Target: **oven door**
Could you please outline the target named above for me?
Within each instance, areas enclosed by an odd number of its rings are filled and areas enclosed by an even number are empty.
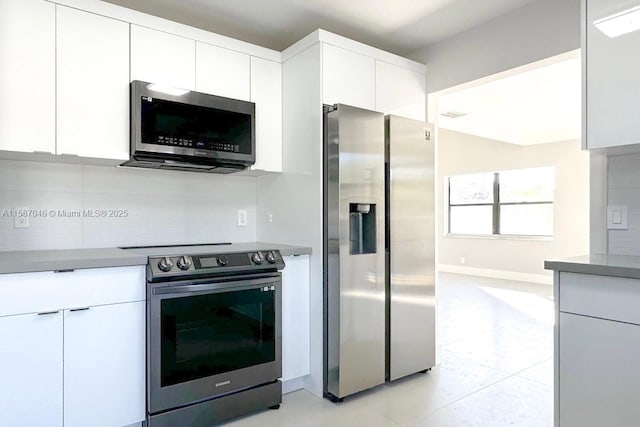
[[[153,414],[277,380],[281,375],[281,276],[279,272],[255,277],[199,280],[166,284],[150,284],[148,289],[147,332],[147,386],[148,412]]]

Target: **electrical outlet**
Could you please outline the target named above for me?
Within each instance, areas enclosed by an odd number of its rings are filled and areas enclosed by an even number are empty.
[[[269,212],[267,218],[269,223],[273,223],[273,214]]]
[[[26,208],[16,208],[15,210],[14,223],[14,228],[28,228],[29,226],[29,216],[27,215],[28,209]]]
[[[248,218],[247,210],[241,209],[240,208],[237,212],[237,224],[239,227],[243,227],[247,226],[248,222]]]
[[[466,261],[465,258],[466,257],[460,257],[460,264],[464,265]]]

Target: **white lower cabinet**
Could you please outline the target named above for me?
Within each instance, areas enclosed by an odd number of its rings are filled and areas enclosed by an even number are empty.
[[[83,427],[89,425],[96,427],[108,427],[128,425],[143,420],[145,413],[145,301],[94,307],[77,310],[65,310],[64,317],[64,427]]]
[[[282,275],[282,380],[285,381],[305,376],[310,373],[309,300],[309,256],[305,255],[284,257],[285,265]]]
[[[0,426],[5,427],[28,426],[40,426],[55,427],[63,425],[63,320],[62,311],[39,315],[35,313],[12,316],[0,317]]]
[[[640,368],[638,364],[640,357],[640,326],[561,312],[559,316],[559,336],[558,359],[559,375],[555,378],[558,383],[559,401],[558,413],[560,427],[625,427],[637,425],[640,418]]]
[[[54,427],[65,426],[119,427],[142,422],[145,417],[145,293],[144,266],[134,267],[101,268],[59,273],[47,272],[0,275],[0,298],[14,300],[12,304],[0,304],[0,427],[33,426]]]

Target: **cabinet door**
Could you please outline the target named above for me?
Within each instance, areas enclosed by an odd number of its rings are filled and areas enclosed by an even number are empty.
[[[196,42],[196,90],[202,92],[220,96],[250,101],[250,56],[245,54],[230,50],[199,42]]]
[[[309,331],[310,326],[309,319],[309,255],[283,257],[286,265],[282,275],[282,380],[287,380],[304,376],[310,374]]]
[[[375,60],[367,56],[327,44],[323,44],[322,56],[323,88],[323,104],[333,104],[339,103],[375,111]]]
[[[120,21],[62,6],[57,7],[57,154],[73,154],[87,157],[120,159],[125,160],[129,158],[129,24]]]
[[[637,363],[640,358],[640,326],[564,313],[559,314],[559,379],[559,406],[560,427],[623,427],[637,425],[640,414],[640,368]]]
[[[251,57],[251,101],[256,104],[256,162],[252,169],[278,172],[282,172],[282,64],[259,58]]]
[[[66,310],[64,320],[64,427],[102,426],[107,427],[127,425],[143,421],[145,417],[145,302],[127,303],[93,307],[78,311]]]
[[[425,122],[425,75],[420,73],[380,61],[376,60],[376,110],[388,114],[392,114]]]
[[[55,4],[40,0],[1,0],[0,5],[0,150],[6,150],[30,152],[34,151],[55,152]]]
[[[26,426],[62,426],[63,361],[62,312],[40,315],[34,314],[0,317],[0,427]]]
[[[131,24],[131,80],[138,80],[191,90],[195,90],[195,41],[190,39],[159,31],[137,26]]]
[[[586,128],[587,148],[597,148],[640,143],[640,122],[637,118],[640,98],[640,56],[637,49],[640,44],[640,31],[611,38],[594,26],[594,21],[601,19],[637,6],[637,0],[586,0],[586,29],[586,35],[586,100]]]

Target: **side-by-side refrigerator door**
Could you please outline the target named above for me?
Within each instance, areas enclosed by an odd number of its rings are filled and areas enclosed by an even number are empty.
[[[325,114],[325,174],[327,240],[327,384],[326,391],[336,399],[385,383],[385,255],[384,114],[338,104],[333,111]]]
[[[394,380],[433,367],[435,363],[435,230],[434,140],[433,128],[423,122],[395,116],[386,116],[386,129],[388,172],[387,185],[389,212],[389,333],[388,378]]]

